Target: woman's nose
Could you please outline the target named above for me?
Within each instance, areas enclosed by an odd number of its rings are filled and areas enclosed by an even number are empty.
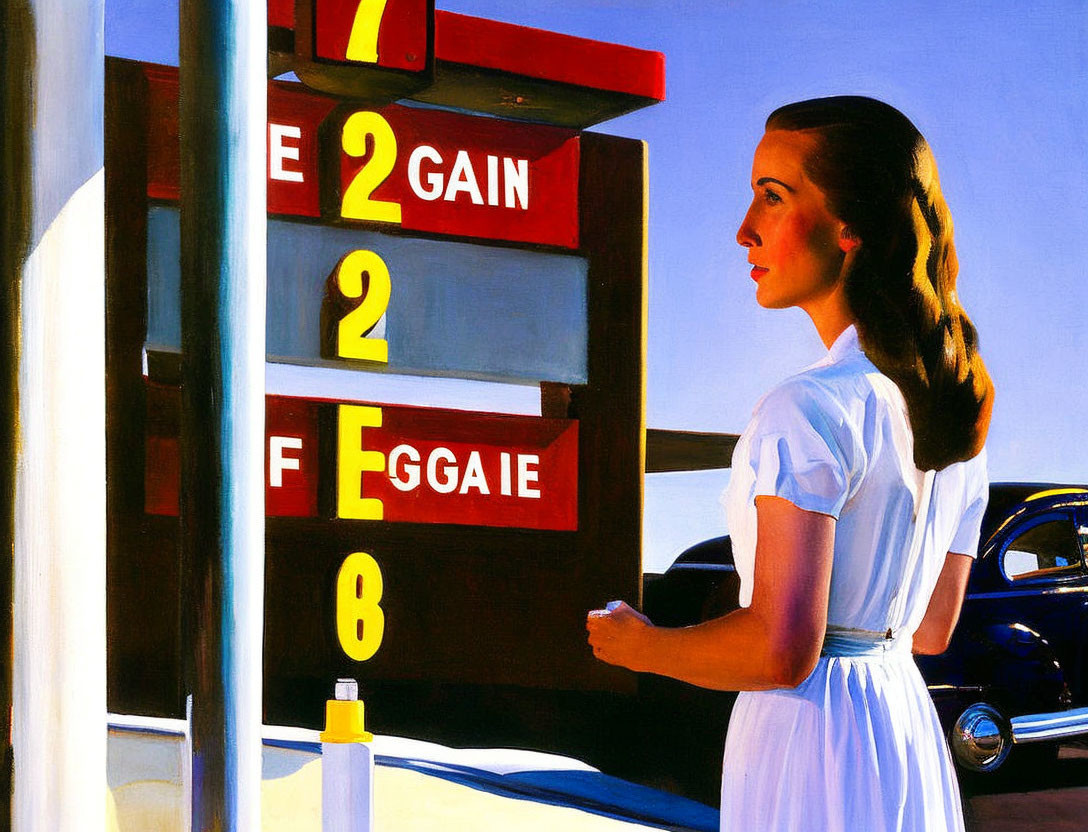
[[[760,239],[752,225],[750,210],[745,216],[736,234],[736,240],[741,246],[748,247],[752,247],[760,244]]]

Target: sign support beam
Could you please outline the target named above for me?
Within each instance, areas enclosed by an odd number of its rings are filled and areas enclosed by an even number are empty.
[[[192,645],[185,680],[193,698],[191,724],[193,784],[192,830],[260,830],[264,520],[263,489],[266,215],[266,6],[246,0],[182,0],[180,7],[180,197],[182,342],[181,495],[183,610],[187,645]]]

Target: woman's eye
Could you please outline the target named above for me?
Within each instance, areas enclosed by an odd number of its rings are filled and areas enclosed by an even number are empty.
[[[782,199],[775,191],[768,189],[764,191],[764,199],[767,204],[777,204],[782,202]]]

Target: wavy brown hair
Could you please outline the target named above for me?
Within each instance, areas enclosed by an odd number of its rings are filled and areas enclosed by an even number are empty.
[[[805,174],[825,193],[829,210],[847,225],[861,242],[845,283],[846,299],[856,319],[862,349],[875,366],[898,385],[906,401],[914,439],[914,462],[920,470],[939,469],[974,456],[982,449],[988,430],[994,393],[991,380],[977,348],[977,333],[955,294],[958,265],[952,234],[952,219],[940,187],[935,159],[925,138],[901,112],[873,98],[842,96],[809,100],[783,106],[769,116],[765,129],[803,131],[817,136],[816,150],[804,161]]]

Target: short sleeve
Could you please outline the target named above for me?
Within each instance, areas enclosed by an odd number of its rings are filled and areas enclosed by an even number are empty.
[[[967,463],[968,469],[966,483],[965,509],[949,548],[950,552],[966,554],[976,558],[980,538],[981,524],[988,501],[988,478],[986,460],[986,453],[985,449]]]
[[[852,445],[844,412],[826,391],[816,385],[796,379],[770,392],[757,407],[750,429],[747,459],[755,474],[752,496],[778,496],[802,509],[838,517],[850,494]]]

